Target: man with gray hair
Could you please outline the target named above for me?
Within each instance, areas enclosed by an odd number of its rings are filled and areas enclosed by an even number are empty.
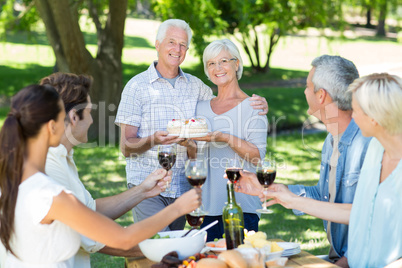
[[[157,160],[157,145],[178,143],[176,155],[176,161],[172,169],[173,173],[170,192],[164,192],[157,196],[139,203],[133,210],[134,221],[137,222],[153,215],[176,200],[180,195],[192,188],[185,178],[184,169],[184,163],[188,157],[187,151],[194,153],[196,149],[195,142],[190,140],[169,136],[165,126],[173,119],[188,119],[195,116],[195,109],[198,101],[208,100],[214,97],[211,89],[199,79],[189,74],[183,72],[179,66],[184,61],[192,36],[191,29],[185,21],[177,19],[171,19],[163,22],[159,27],[155,43],[158,60],[152,63],[147,70],[133,77],[126,85],[123,91],[117,114],[115,123],[121,127],[120,148],[127,161],[126,170],[128,187],[132,188],[140,184],[146,176],[160,166]],[[265,99],[254,95],[250,104],[256,109],[263,109],[262,114],[266,114],[269,109]],[[172,230],[183,229],[185,225],[185,217],[181,217],[165,228],[165,230]]]
[[[352,203],[353,201],[359,175],[370,139],[363,137],[360,130],[352,118],[352,112],[351,103],[352,95],[347,91],[348,87],[359,75],[355,65],[350,61],[338,56],[323,55],[314,59],[307,80],[305,95],[309,106],[308,113],[324,123],[329,133],[326,138],[322,149],[321,160],[320,178],[317,185],[313,186],[293,185],[288,186],[289,190],[298,195],[322,201],[340,203]],[[324,258],[342,267],[348,267],[347,261],[348,225],[341,224],[324,221],[324,226],[331,247],[329,255]],[[297,215],[303,215],[300,211],[292,210]]]

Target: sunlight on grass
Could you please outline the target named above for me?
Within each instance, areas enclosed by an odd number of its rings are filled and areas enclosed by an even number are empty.
[[[53,51],[51,47],[47,45],[25,44],[16,44],[4,42],[0,42],[0,62],[5,65],[11,66],[15,66],[19,64],[39,64],[43,66],[53,66],[55,62],[55,57]]]
[[[117,175],[110,175],[112,176],[108,176],[108,181],[115,182],[124,182],[125,184],[126,180],[126,179],[121,177]]]

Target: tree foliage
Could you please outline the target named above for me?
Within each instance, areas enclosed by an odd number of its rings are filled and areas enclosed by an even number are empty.
[[[193,33],[192,44],[196,45],[195,46],[196,55],[202,56],[203,51],[209,42],[204,38],[214,35],[221,35],[225,34],[225,30],[227,27],[227,23],[222,18],[221,20],[222,12],[217,9],[211,1],[189,0],[153,0],[153,11],[164,20],[174,18],[185,20],[191,26]]]
[[[371,19],[372,17],[377,20],[377,24],[376,29],[377,31],[376,36],[386,36],[386,19],[391,15],[395,15],[396,18],[398,18],[398,11],[400,7],[401,9],[402,4],[402,0],[347,0],[346,3],[355,7],[359,7],[362,11],[366,13],[367,18],[366,27],[372,28]],[[401,19],[400,14],[398,19]]]
[[[35,20],[41,19],[45,25],[47,37],[56,57],[58,71],[80,74],[88,74],[94,77],[94,81],[91,94],[94,110],[94,125],[90,130],[91,137],[98,138],[103,142],[115,141],[117,134],[112,118],[115,114],[116,107],[120,99],[120,93],[122,89],[122,51],[124,42],[124,28],[128,4],[128,0],[111,1],[107,0],[29,0],[21,0],[15,1],[7,0],[4,5],[1,12],[3,27],[8,30],[13,27],[28,30],[29,26],[25,28],[24,19],[31,21],[25,25],[30,26]],[[87,48],[80,22],[80,17],[84,15],[90,18],[96,30],[98,47],[96,55],[92,55]],[[18,4],[23,6],[22,11],[18,13],[15,8]],[[25,12],[25,16],[20,15]],[[26,16],[32,13],[32,16]]]
[[[155,0],[155,12],[161,15],[163,19],[172,18],[180,18],[189,22],[194,32],[194,41],[197,53],[201,56],[205,45],[205,39],[215,34],[220,39],[224,35],[229,35],[239,41],[246,53],[254,70],[260,72],[268,72],[271,56],[281,36],[285,34],[292,33],[310,26],[325,26],[334,24],[342,21],[342,9],[340,3],[328,0],[251,0],[247,1],[239,0],[213,0],[209,1],[201,0]]]
[[[0,37],[4,39],[6,36],[6,30],[12,30],[17,31],[22,30],[27,31],[31,31],[32,29],[40,19],[33,1],[31,0],[26,0],[20,1],[17,4],[16,1],[5,1],[0,1]]]

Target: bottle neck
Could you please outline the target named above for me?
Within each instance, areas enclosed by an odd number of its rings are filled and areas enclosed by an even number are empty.
[[[228,204],[236,204],[235,194],[234,189],[234,184],[230,182],[228,183],[227,184],[227,192],[228,200]]]

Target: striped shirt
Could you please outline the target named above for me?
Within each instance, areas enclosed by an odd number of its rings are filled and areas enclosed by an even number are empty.
[[[174,87],[158,73],[155,67],[157,62],[153,62],[147,70],[133,77],[126,85],[123,91],[115,122],[117,125],[124,124],[138,127],[137,137],[141,138],[152,135],[157,131],[165,131],[169,121],[173,119],[187,119],[195,116],[195,110],[198,101],[207,100],[213,98],[212,90],[199,79],[189,74],[185,73],[179,68],[179,76],[176,80]],[[127,182],[138,186],[151,172],[161,167],[158,162],[157,155],[157,150],[158,146],[153,146],[151,149],[141,154],[134,154],[126,158],[127,165],[126,166]],[[175,198],[192,188],[184,176],[184,164],[187,159],[187,148],[178,145],[176,162],[172,169],[173,174],[172,176],[171,191],[175,193],[161,193],[162,196]]]

